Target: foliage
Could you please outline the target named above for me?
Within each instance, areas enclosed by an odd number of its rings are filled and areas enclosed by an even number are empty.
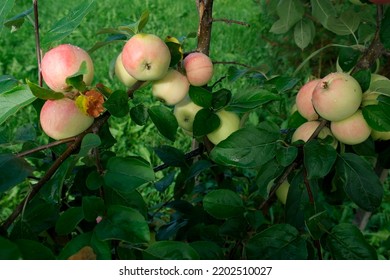
[[[195,50],[203,39],[201,34],[195,35],[199,24],[195,5],[189,7],[181,1],[173,10],[184,22],[176,22],[167,16],[170,24],[159,29],[159,22],[154,19],[156,3],[144,8],[144,1],[132,19],[125,17],[124,11],[110,10],[115,21],[109,26],[95,18],[106,4],[90,0],[75,5],[69,13],[54,18],[51,5],[40,6],[42,48],[46,50],[69,39],[88,47],[98,68],[94,87],[105,96],[104,112],[87,131],[73,138],[56,141],[48,138],[36,123],[45,96],[59,96],[37,82],[35,59],[10,68],[11,52],[8,48],[4,59],[0,81],[0,207],[5,210],[1,214],[0,259],[65,259],[78,257],[104,259],[390,259],[390,225],[389,188],[386,171],[389,167],[389,141],[376,141],[370,137],[363,143],[353,146],[341,144],[335,149],[327,138],[291,143],[292,132],[306,120],[291,109],[298,89],[311,77],[319,77],[336,70],[336,60],[342,71],[351,72],[363,89],[369,88],[371,73],[378,71],[388,77],[390,7],[370,4],[356,5],[346,1],[314,0],[245,1],[262,12],[244,18],[262,40],[261,50],[244,22],[215,17],[228,9],[227,0],[215,2],[210,52],[216,68],[213,81],[204,87],[190,87],[189,95],[196,104],[204,108],[195,117],[193,138],[186,135],[179,127],[172,108],[150,97],[150,85],[139,83],[127,90],[114,79],[112,60],[129,37],[143,30],[152,30],[161,37],[174,36],[179,39],[178,47],[170,43],[170,51],[175,59],[171,67],[181,68],[181,47],[185,54]],[[37,19],[37,14],[32,14],[31,4],[24,10],[13,14],[15,1],[5,1],[0,8],[1,39],[13,42],[22,34],[30,34],[23,39],[34,45],[34,30],[24,22]],[[389,131],[389,86],[377,83],[377,90],[382,94],[377,103],[364,108],[364,116],[369,124],[379,131]],[[240,114],[242,127],[215,146],[208,141],[207,134],[219,127],[220,120],[215,113],[223,108]],[[286,179],[290,185],[285,206],[276,198],[275,192]],[[222,24],[228,30],[236,29],[244,40],[232,39],[228,45],[223,37],[230,33],[219,32]],[[92,34],[93,42],[84,39],[83,32]],[[89,30],[86,19],[93,23],[94,30]],[[204,5],[204,1],[198,0],[197,5]]]

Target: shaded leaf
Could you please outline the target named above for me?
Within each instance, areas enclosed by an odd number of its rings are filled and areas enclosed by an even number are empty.
[[[82,207],[71,207],[62,213],[56,223],[55,228],[56,232],[60,235],[65,235],[71,233],[82,220],[84,217],[84,215]]]
[[[174,115],[171,110],[164,106],[160,106],[158,105],[150,108],[148,110],[149,115],[151,119],[155,125],[158,130],[163,136],[172,141],[175,141],[178,124],[176,117]]]
[[[17,157],[12,154],[0,154],[0,193],[4,192],[16,185],[22,182],[30,175],[31,175],[33,170],[31,166],[22,158]]]
[[[123,117],[128,116],[129,112],[128,96],[126,92],[122,90],[115,90],[110,96],[104,103],[104,106],[113,116],[118,117]]]
[[[337,158],[337,153],[335,149],[330,145],[323,145],[318,141],[314,139],[314,140],[307,142],[304,146],[304,159],[305,167],[307,171],[309,179],[318,178],[322,178],[326,176],[330,171],[334,164]]]
[[[199,256],[197,252],[188,244],[183,242],[175,241],[160,241],[154,243],[147,248],[143,253],[144,259],[149,260],[198,260]]]
[[[244,207],[243,202],[239,195],[232,191],[227,189],[220,189],[209,192],[203,199],[203,204],[205,211],[216,218],[221,219],[225,219],[233,217],[242,215],[244,211]]]
[[[193,134],[195,137],[199,137],[204,136],[212,132],[217,129],[220,125],[221,121],[219,117],[216,113],[211,110],[207,108],[202,108],[204,109],[199,110],[195,116],[193,124]]]

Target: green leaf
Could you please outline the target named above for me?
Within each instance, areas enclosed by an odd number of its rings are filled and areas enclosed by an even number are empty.
[[[296,78],[293,78],[285,76],[276,76],[266,81],[266,84],[269,84],[274,86],[276,90],[280,93],[283,93],[292,90],[297,84],[300,80]]]
[[[298,148],[295,146],[288,146],[278,145],[277,147],[276,154],[276,158],[280,164],[281,166],[286,167],[289,165],[294,161],[298,154]]]
[[[107,166],[107,170],[104,176],[104,181],[106,185],[112,188],[117,189],[120,191],[129,191],[134,190],[139,187],[154,180],[155,178],[154,172],[150,164],[143,159],[136,157],[114,157],[109,159]]]
[[[31,175],[33,170],[31,166],[22,158],[17,157],[12,154],[0,154],[0,193],[4,192],[16,185],[22,182],[30,175]]]
[[[381,28],[379,33],[380,39],[382,43],[386,49],[390,49],[390,10],[388,9],[387,8],[383,18],[381,22]]]
[[[4,22],[4,26],[5,26],[11,29],[11,32],[14,32],[18,30],[22,26],[25,21],[25,18],[33,12],[33,8],[31,8],[9,19]],[[2,23],[1,19],[0,21],[0,25]],[[0,33],[1,31],[2,25],[0,28]]]
[[[207,108],[202,108],[204,109],[199,110],[195,116],[193,124],[193,134],[195,137],[199,137],[204,136],[212,132],[217,129],[220,125],[221,122],[219,117],[216,113],[211,110]]]
[[[104,107],[114,116],[119,118],[127,116],[129,113],[129,111],[128,96],[126,92],[122,90],[115,90],[104,103]]]
[[[361,87],[363,93],[364,92],[370,87],[371,76],[371,73],[369,69],[364,69],[366,70],[361,70],[357,72],[352,75],[358,82]]]
[[[84,215],[82,207],[71,207],[62,213],[56,223],[55,227],[55,231],[60,235],[65,235],[70,233],[75,230],[76,226],[84,219]]]
[[[101,240],[119,240],[128,242],[133,243],[145,243],[149,242],[150,236],[149,228],[147,223],[144,217],[137,210],[127,207],[119,205],[111,205],[107,210],[107,215],[103,217],[102,221],[96,226],[95,231],[96,236]]]
[[[173,42],[167,41],[164,43],[168,46],[171,56],[170,67],[174,67],[176,65],[181,61],[183,56],[182,52],[182,48],[181,44]]]
[[[11,90],[19,84],[19,81],[14,77],[10,75],[1,75],[0,78],[0,95],[3,93]]]
[[[0,32],[1,34],[4,24],[4,23],[8,14],[12,9],[14,5],[15,1],[16,0],[4,0],[0,5]]]
[[[348,72],[349,71],[356,65],[357,61],[361,54],[361,52],[356,49],[352,48],[340,48],[338,59],[338,63],[341,68],[344,72]]]
[[[76,89],[81,92],[85,91],[87,87],[83,79],[83,76],[87,74],[88,74],[88,70],[86,61],[82,61],[82,62],[78,71],[72,75],[67,77],[66,80],[66,84],[75,89]]]
[[[145,201],[142,195],[136,190],[121,190],[105,186],[104,189],[104,201],[107,206],[114,205],[120,205],[135,209],[139,211],[144,217],[147,217],[147,206]]]
[[[133,121],[138,125],[142,126],[146,124],[149,117],[148,110],[143,104],[139,104],[130,109],[130,116]]]
[[[334,226],[332,230],[329,234],[326,239],[326,245],[331,253],[333,259],[340,260],[377,260],[378,258],[377,254],[375,250],[365,239],[363,235],[359,229],[355,226],[351,224],[339,224]]]
[[[304,161],[305,167],[307,171],[309,179],[319,178],[323,178],[329,173],[335,162],[337,158],[337,153],[335,149],[330,145],[324,145],[315,139],[304,144]]]
[[[9,91],[0,94],[0,125],[9,117],[16,113],[20,109],[32,103],[36,98],[31,91],[27,85],[22,85],[15,87]]]
[[[87,133],[82,140],[79,153],[78,154],[79,157],[86,157],[91,149],[99,147],[101,145],[101,141],[99,136],[95,134],[91,133]]]
[[[279,130],[275,130],[275,128],[266,123],[262,123],[259,127],[245,127],[235,132],[224,141],[218,144],[211,152],[210,157],[216,162],[220,164],[249,168],[259,167],[274,157],[276,152],[276,142],[279,138]]]
[[[1,236],[0,237],[0,249],[1,247],[0,254],[0,260],[18,260],[22,258],[21,253],[18,246],[14,243],[7,239]]]
[[[383,196],[383,187],[378,177],[375,173],[372,168],[364,159],[357,155],[352,153],[346,153],[339,156],[336,162],[336,177],[338,177],[346,194],[353,202],[366,211],[374,211],[381,204]]]
[[[88,174],[86,181],[86,185],[89,190],[97,190],[101,187],[103,186],[104,182],[103,178],[101,174],[95,170],[94,170]]]
[[[51,99],[60,99],[64,98],[64,94],[60,92],[56,92],[50,89],[48,89],[41,87],[36,84],[33,83],[28,80],[26,82],[30,89],[33,95],[37,97],[38,98],[46,100]]]
[[[158,105],[148,108],[148,112],[151,119],[155,125],[158,130],[163,136],[172,141],[175,141],[178,124],[176,117],[174,115],[171,110],[164,106]]]
[[[363,115],[369,126],[375,130],[382,131],[390,131],[390,116],[388,112],[389,112],[390,108],[390,104],[382,103],[378,103],[378,105],[370,105],[363,107],[362,111]]]
[[[270,32],[277,34],[281,34],[285,33],[291,29],[297,22],[301,20],[304,14],[304,7],[302,3],[298,0],[280,0],[277,9],[277,13],[280,19],[274,23],[270,30]]]
[[[223,108],[228,105],[232,97],[232,94],[230,90],[226,89],[221,89],[217,91],[212,93],[212,107],[214,110],[218,110]]]
[[[164,145],[159,147],[154,148],[154,150],[158,156],[164,163],[170,165],[168,166],[181,167],[186,166],[186,162],[185,158],[184,153],[180,150],[171,146]]]
[[[326,19],[326,22],[324,26],[325,27],[331,31],[338,35],[350,35],[355,33],[359,26],[360,22],[360,14],[352,11],[345,11],[338,17],[331,15]]]
[[[314,24],[311,20],[303,19],[302,19],[295,25],[294,30],[294,40],[297,46],[302,50],[306,48],[312,41],[314,37],[314,31],[315,29]]]
[[[190,245],[198,254],[201,260],[220,260],[224,259],[224,254],[223,249],[214,242],[208,241],[194,241],[196,242],[191,242]]]
[[[196,104],[202,107],[207,108],[211,108],[213,104],[213,94],[209,91],[206,89],[202,87],[190,86],[189,91],[189,95],[192,101]]]
[[[276,94],[264,89],[259,90],[250,92],[244,91],[240,91],[235,94],[230,102],[229,106],[232,110],[237,111],[244,112],[255,109],[265,104],[276,100],[280,100],[280,96]]]
[[[74,254],[75,254],[81,249],[86,246],[90,246],[93,250],[96,255],[96,259],[101,260],[107,260],[111,259],[111,249],[107,242],[105,242],[97,238],[94,232],[88,232],[76,236],[67,243],[60,253],[58,259],[62,260],[67,259]]]
[[[226,189],[220,189],[218,190],[214,190],[210,192],[204,197],[203,202],[203,206],[206,212],[207,212],[214,217],[218,219],[225,219],[233,217],[242,215],[244,212],[244,207],[242,199],[234,192],[230,190]]]
[[[23,261],[24,260],[55,260],[55,257],[52,251],[41,243],[40,242],[26,239],[20,239],[15,241],[15,242],[18,246],[22,256]]]
[[[74,9],[69,12],[68,15],[56,22],[48,32],[43,36],[42,41],[42,45],[47,45],[52,43],[63,39],[72,33],[80,24],[83,19],[88,13],[94,9],[95,0],[88,0],[81,2],[81,4]]]
[[[160,241],[154,243],[147,248],[143,253],[145,260],[198,260],[199,256],[197,252],[187,243],[176,241]]]
[[[312,15],[326,28],[330,17],[331,17],[336,14],[335,8],[333,6],[331,0],[311,0],[312,11]]]
[[[95,196],[83,196],[82,201],[82,205],[83,215],[86,221],[92,222],[96,221],[96,218],[103,215],[105,210],[105,206],[104,201],[102,198]]]
[[[290,225],[286,224],[276,224],[250,238],[245,247],[246,254],[248,259],[257,260],[261,259],[274,260],[302,260],[307,259],[308,254],[305,240],[301,238],[297,229]]]

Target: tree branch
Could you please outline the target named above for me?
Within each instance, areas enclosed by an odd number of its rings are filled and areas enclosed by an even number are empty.
[[[196,0],[199,16],[199,23],[197,35],[198,41],[197,47],[197,51],[201,52],[209,56],[209,54],[211,39],[212,21],[213,23],[212,16],[213,0]]]
[[[242,25],[248,27],[250,27],[250,24],[247,23],[242,21],[232,20],[223,18],[220,18],[216,19],[212,19],[213,22],[224,22],[228,24],[235,24]]]
[[[36,52],[38,68],[38,83],[42,88],[43,83],[42,79],[41,66],[41,49],[40,42],[39,25],[39,21],[38,4],[38,0],[33,0],[34,19],[34,23]]]

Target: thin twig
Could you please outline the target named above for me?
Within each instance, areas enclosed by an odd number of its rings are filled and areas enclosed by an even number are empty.
[[[246,23],[246,22],[234,20],[222,18],[217,18],[219,19],[212,19],[213,22],[224,22],[228,24],[235,24],[242,25],[248,27],[250,27],[250,24]]]
[[[41,65],[41,49],[40,42],[39,23],[38,3],[38,0],[33,0],[34,18],[35,41],[36,45],[36,52],[38,68],[38,83],[42,88],[43,82],[42,78]]]
[[[254,67],[251,66],[246,64],[233,61],[213,61],[214,66],[215,65],[217,64],[221,64],[228,65],[226,64],[236,65],[251,69],[252,68]]]
[[[26,151],[21,152],[17,154],[16,153],[16,157],[22,157],[27,156],[36,152],[37,152],[53,147],[66,143],[74,142],[76,138],[77,137],[70,137],[72,138],[68,138],[52,142],[45,145],[40,146]]]

